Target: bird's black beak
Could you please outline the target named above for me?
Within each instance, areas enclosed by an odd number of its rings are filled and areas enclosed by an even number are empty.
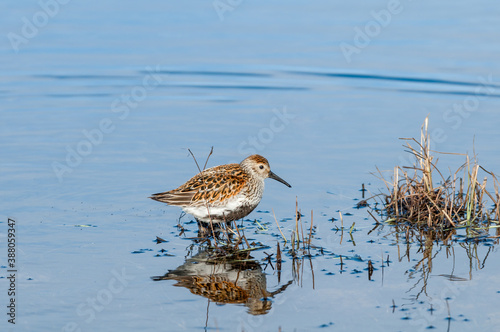
[[[284,180],[271,171],[269,171],[269,173],[268,177],[277,181],[278,181],[291,188],[291,185],[289,184]]]

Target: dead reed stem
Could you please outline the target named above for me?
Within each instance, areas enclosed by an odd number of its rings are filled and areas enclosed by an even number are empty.
[[[272,210],[275,221],[282,236],[284,240],[286,246],[287,241],[286,238],[283,233],[275,215],[275,213],[273,209]]]
[[[471,226],[481,222],[498,221],[500,217],[500,206],[499,183],[494,174],[487,171],[479,165],[475,154],[471,159],[468,155],[452,153],[455,155],[465,156],[465,163],[446,179],[437,167],[438,159],[432,154],[430,137],[428,131],[429,120],[427,116],[421,128],[420,141],[410,138],[401,138],[407,142],[404,146],[406,151],[413,155],[417,162],[412,166],[398,166],[394,168],[392,181],[385,180],[381,171],[377,168],[379,176],[384,182],[388,191],[380,195],[384,208],[380,213],[390,221],[421,227],[425,226],[431,228],[453,228],[459,226]],[[493,178],[494,195],[487,190],[488,177]],[[480,171],[484,171],[486,175],[480,183]],[[434,174],[438,175],[439,183],[434,182]],[[463,176],[459,176],[459,172],[463,172]],[[486,208],[492,204],[493,208]]]

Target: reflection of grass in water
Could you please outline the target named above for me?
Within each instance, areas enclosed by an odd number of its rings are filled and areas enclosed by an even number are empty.
[[[386,185],[388,192],[375,196],[381,199],[384,209],[376,211],[390,223],[411,225],[412,227],[433,229],[442,231],[452,228],[466,227],[472,237],[476,236],[477,230],[486,230],[497,227],[500,215],[499,182],[494,174],[487,171],[479,165],[475,156],[472,159],[465,155],[467,161],[446,179],[436,166],[437,160],[431,153],[428,129],[428,118],[426,118],[422,127],[420,143],[414,139],[405,139],[413,142],[416,147],[407,142],[406,147],[411,154],[415,156],[417,163],[411,167],[395,167],[392,181],[385,180],[380,170],[378,171]],[[486,188],[488,178],[492,179],[495,193],[490,193]],[[480,170],[485,172],[484,180],[479,182]],[[437,173],[441,183],[436,185],[433,180]],[[463,171],[463,177],[459,176]],[[491,208],[487,207],[492,204]]]
[[[433,301],[432,293],[428,294],[429,285],[437,283],[432,277],[440,277],[452,282],[464,282],[473,279],[473,273],[483,269],[488,259],[495,250],[494,244],[498,244],[499,239],[471,239],[456,233],[466,231],[453,228],[445,230],[427,229],[413,227],[403,224],[390,225],[383,223],[378,223],[372,231],[378,230],[379,236],[392,240],[394,245],[397,245],[397,261],[411,263],[411,268],[407,269],[406,273],[411,286],[406,292],[409,305],[414,305],[422,300],[422,295]],[[456,295],[455,286],[449,283],[444,283],[443,294]],[[452,260],[449,270],[443,260]],[[434,300],[447,300],[442,294],[441,297]],[[383,232],[388,226],[388,232]],[[458,257],[463,258],[458,261]],[[436,266],[437,271],[433,271]],[[446,272],[442,273],[444,268]]]

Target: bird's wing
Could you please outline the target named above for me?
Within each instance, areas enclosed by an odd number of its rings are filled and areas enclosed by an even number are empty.
[[[208,203],[212,204],[239,193],[245,185],[248,180],[248,175],[242,171],[238,164],[231,164],[210,168],[198,174],[189,180],[183,185],[176,189],[161,193],[153,194],[150,198],[172,205],[184,206],[201,205]]]

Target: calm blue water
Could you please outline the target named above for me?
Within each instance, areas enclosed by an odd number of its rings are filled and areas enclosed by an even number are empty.
[[[432,326],[441,331],[497,330],[500,323],[498,316],[500,270],[496,240],[475,246],[467,243],[436,244],[424,253],[416,242],[407,246],[389,227],[369,233],[374,224],[365,211],[353,209],[364,182],[372,195],[384,186],[370,172],[410,163],[398,137],[419,137],[421,123],[429,113],[433,147],[439,151],[477,153],[482,166],[499,174],[500,70],[500,4],[488,1],[399,1],[371,1],[348,3],[341,1],[188,1],[60,1],[7,1],[2,4],[0,51],[0,131],[2,215],[0,222],[0,299],[2,310],[0,326],[17,331],[155,331],[159,330],[282,331],[337,330],[421,331]],[[176,280],[150,280],[180,267],[199,250],[174,228],[181,211],[147,199],[149,194],[175,188],[198,171],[187,150],[191,149],[202,164],[213,145],[214,151],[207,166],[238,162],[253,152],[267,156],[274,171],[294,186],[290,189],[269,179],[259,210],[249,215],[267,227],[248,222],[247,237],[272,247],[263,251],[274,254],[280,237],[271,212],[280,220],[294,217],[296,196],[304,218],[304,227],[309,230],[311,209],[317,229],[313,244],[324,248],[323,254],[315,250],[313,259],[300,261],[299,280],[292,268],[293,260],[286,256],[281,277],[262,261],[266,256],[262,250],[251,254],[263,270],[255,272],[270,293],[293,281],[271,299],[264,315],[253,315],[249,305],[231,304],[220,305],[175,284]],[[17,223],[17,313],[15,327],[7,322],[7,220],[10,216]],[[345,228],[355,223],[353,234],[336,232],[338,212],[354,214],[343,218]],[[441,156],[443,168],[458,166],[463,160],[457,157]],[[295,222],[285,220],[279,224],[289,240]],[[376,266],[371,282],[367,276],[367,260]],[[193,236],[197,225],[185,224],[188,236]],[[169,242],[155,245],[156,235]],[[346,257],[341,267],[338,255]]]

